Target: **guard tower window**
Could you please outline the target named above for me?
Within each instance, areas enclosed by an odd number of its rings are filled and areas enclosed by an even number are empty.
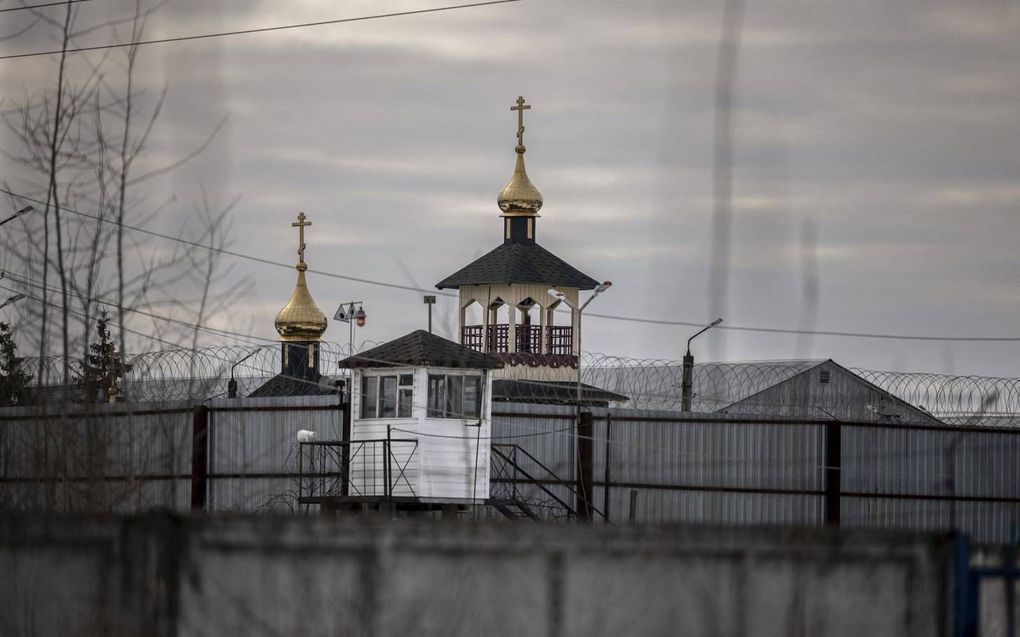
[[[413,394],[413,374],[382,376],[365,376],[362,381],[361,404],[361,419],[384,418],[408,418],[412,416]]]
[[[481,378],[476,376],[437,374],[430,374],[428,389],[428,418],[477,418],[480,414],[481,392]]]

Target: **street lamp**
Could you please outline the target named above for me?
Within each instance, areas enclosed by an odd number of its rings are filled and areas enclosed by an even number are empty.
[[[593,294],[587,301],[578,308],[569,300],[565,294],[553,288],[548,289],[548,294],[562,302],[577,312],[577,341],[578,345],[576,354],[577,360],[577,413],[579,419],[581,410],[581,337],[582,333],[581,328],[582,313],[587,306],[598,296],[612,286],[612,281],[605,281],[595,287]]]
[[[577,372],[576,393],[576,421],[574,433],[574,447],[577,464],[577,510],[582,513],[583,520],[592,521],[592,508],[590,501],[592,494],[587,492],[585,475],[588,475],[587,485],[591,485],[590,474],[585,471],[580,451],[582,422],[582,385],[581,378],[582,368],[581,357],[582,315],[584,310],[595,298],[608,289],[612,284],[609,280],[596,286],[591,297],[579,307],[575,306],[565,294],[553,288],[548,289],[548,294],[562,302],[575,311],[577,316],[576,327],[577,344],[576,359]],[[589,428],[584,434],[590,438],[593,434]],[[590,469],[590,463],[586,466]]]
[[[33,206],[29,205],[19,210],[14,214],[0,222],[0,226],[1,225],[5,224],[22,215],[34,210]]]
[[[362,306],[363,301],[350,301],[341,304],[334,316],[334,319],[340,321],[348,323],[350,327],[349,334],[349,345],[348,356],[354,356],[353,346],[355,325],[362,328],[366,323],[367,315]],[[357,309],[354,308],[357,304]]]
[[[696,337],[723,322],[723,318],[717,318],[708,325],[697,332],[688,339],[686,352],[683,358],[682,394],[681,411],[686,412],[691,411],[694,359],[691,353],[690,348],[691,341]]]
[[[232,399],[237,397],[238,384],[234,376],[234,371],[236,367],[256,354],[260,350],[256,349],[244,357],[233,364],[230,369],[230,378],[228,384],[228,398]]]

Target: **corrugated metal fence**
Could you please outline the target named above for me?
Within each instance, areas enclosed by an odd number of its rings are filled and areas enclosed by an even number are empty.
[[[297,431],[304,430],[315,432],[319,440],[341,440],[341,413],[336,395],[278,398],[248,398],[241,401],[224,399],[210,402],[209,433],[209,497],[207,511],[297,511],[298,467]]]
[[[839,522],[843,527],[942,530],[959,527],[979,542],[1008,543],[1020,525],[1020,429],[908,425],[889,423],[749,418],[644,410],[594,409],[592,502],[615,523],[626,523],[633,514],[635,521],[821,526],[826,520],[826,490],[836,495]],[[571,406],[503,404],[494,407],[493,443],[516,443],[552,469],[563,482],[574,482],[576,474],[574,410]]]
[[[845,527],[941,530],[959,527],[979,542],[1008,543],[1020,524],[1020,429],[752,418],[656,411],[594,409],[592,503],[615,523],[635,521],[819,526],[832,518],[832,495],[836,496],[840,524]],[[63,418],[57,413],[26,408],[0,409],[0,510],[133,511],[156,508],[186,511],[193,505],[193,480],[202,480],[202,505],[209,511],[297,511],[297,430],[315,431],[320,441],[341,439],[341,414],[336,396],[206,401],[202,418],[192,402],[98,405]],[[566,501],[575,485],[577,456],[573,407],[500,403],[493,410],[493,444],[517,444],[545,467],[520,454],[519,465]],[[556,510],[545,493],[525,483],[524,496],[537,505]],[[201,450],[206,454],[204,467],[192,465]]]
[[[89,511],[136,511],[150,509],[190,510],[194,501],[192,483],[200,474],[206,486],[204,508],[211,511],[296,511],[297,473],[297,432],[302,429],[316,432],[320,439],[340,439],[341,416],[336,396],[209,400],[199,407],[190,402],[135,403],[82,406],[64,416],[52,409],[12,408],[0,410],[0,510]],[[195,431],[205,434],[204,472],[196,466]]]

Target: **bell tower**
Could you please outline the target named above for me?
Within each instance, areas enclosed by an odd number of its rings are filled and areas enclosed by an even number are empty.
[[[536,224],[544,199],[528,176],[525,165],[524,112],[533,109],[521,95],[509,109],[517,114],[515,165],[512,176],[497,198],[502,224],[502,245],[436,284],[438,289],[459,289],[460,343],[501,360],[505,367],[492,373],[498,378],[553,381],[570,381],[576,379],[580,340],[579,329],[578,299],[581,291],[597,289],[599,282],[578,270],[541,246],[536,240]],[[481,320],[468,321],[469,313],[480,314]]]

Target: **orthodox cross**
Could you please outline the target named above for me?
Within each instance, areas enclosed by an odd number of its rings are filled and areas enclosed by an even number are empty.
[[[523,96],[519,96],[516,102],[517,106],[510,107],[510,110],[518,112],[518,130],[517,135],[518,141],[518,145],[523,146],[523,136],[525,129],[523,122],[524,110],[531,109],[531,105],[527,105]]]
[[[313,224],[309,221],[306,222],[306,216],[304,212],[299,213],[297,222],[292,223],[292,227],[299,227],[299,248],[298,253],[300,262],[304,262],[305,241],[304,240],[304,228]]]

